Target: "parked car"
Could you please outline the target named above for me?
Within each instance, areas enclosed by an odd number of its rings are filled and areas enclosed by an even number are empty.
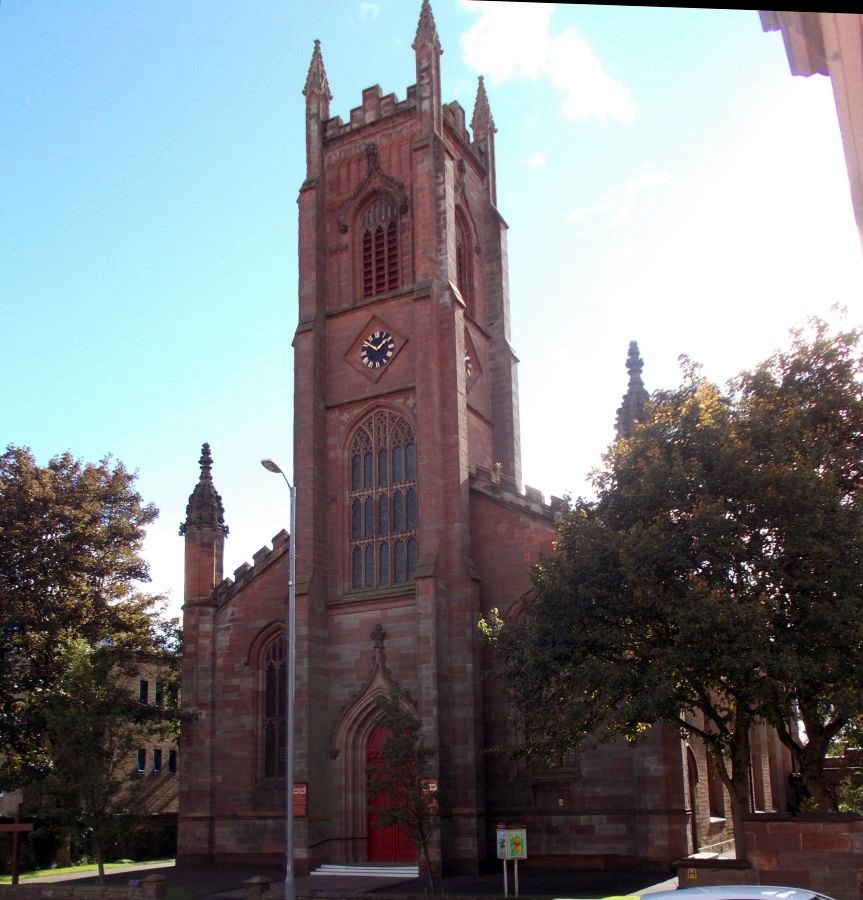
[[[640,895],[640,900],[831,900],[831,898],[810,889],[790,887],[742,884],[744,885],[711,885],[664,891],[651,892]],[[635,900],[636,895],[632,895],[625,900]]]

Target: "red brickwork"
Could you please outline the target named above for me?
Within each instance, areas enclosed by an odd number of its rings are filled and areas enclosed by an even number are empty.
[[[842,900],[861,900],[863,896],[863,819],[853,814],[765,814],[748,817],[745,822],[747,862],[720,859],[710,860],[682,859],[677,863],[680,887],[733,883],[750,883],[808,888]]]
[[[745,826],[748,858],[763,884],[785,884],[809,888],[843,900],[858,900],[863,890],[863,820],[852,815],[803,814],[798,816],[768,815],[749,818]]]

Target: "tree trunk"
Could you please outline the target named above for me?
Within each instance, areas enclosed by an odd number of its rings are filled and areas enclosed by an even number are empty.
[[[798,761],[803,782],[813,800],[818,804],[819,809],[827,811],[837,811],[838,805],[834,790],[827,782],[824,769],[824,761],[831,741],[845,723],[845,719],[838,718],[825,723],[819,715],[817,710],[809,705],[800,703],[799,708],[807,738],[807,744],[792,748]]]
[[[94,848],[97,862],[98,876],[98,883],[100,886],[104,884],[105,872],[104,858],[101,840],[97,836],[94,840]]]
[[[418,834],[419,842],[425,866],[425,872],[429,890],[432,895],[436,895],[441,893],[438,879],[432,866],[429,847],[429,837],[423,833],[422,829],[418,829]]]
[[[827,784],[825,776],[823,756],[814,753],[810,754],[804,752],[809,749],[809,744],[799,756],[800,770],[804,785],[820,810],[829,811],[838,811],[838,802],[834,791],[831,786]]]
[[[731,804],[732,826],[736,859],[746,860],[746,849],[743,817],[751,811],[750,768],[750,757],[751,753],[750,736],[751,716],[746,712],[738,711],[733,724],[733,731],[729,732],[730,741],[728,747],[729,759],[724,755],[716,744],[706,741],[709,750],[714,757],[718,773],[728,791]],[[732,768],[729,774],[728,762]]]

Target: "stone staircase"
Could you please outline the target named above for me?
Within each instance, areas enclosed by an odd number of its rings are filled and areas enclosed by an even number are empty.
[[[324,864],[311,872],[312,876],[362,877],[395,878],[405,880],[416,879],[419,875],[418,866],[414,865],[360,864],[354,865]]]

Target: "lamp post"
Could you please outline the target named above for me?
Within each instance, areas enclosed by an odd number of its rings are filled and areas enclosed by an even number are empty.
[[[288,479],[282,468],[273,459],[263,459],[260,464],[269,471],[281,475],[289,489],[290,504],[289,521],[289,585],[287,619],[287,641],[286,706],[285,735],[286,743],[285,786],[286,818],[285,823],[286,849],[285,900],[295,900],[295,886],[293,865],[294,809],[293,803],[294,781],[294,714],[296,647],[295,634],[296,604],[296,488]]]

